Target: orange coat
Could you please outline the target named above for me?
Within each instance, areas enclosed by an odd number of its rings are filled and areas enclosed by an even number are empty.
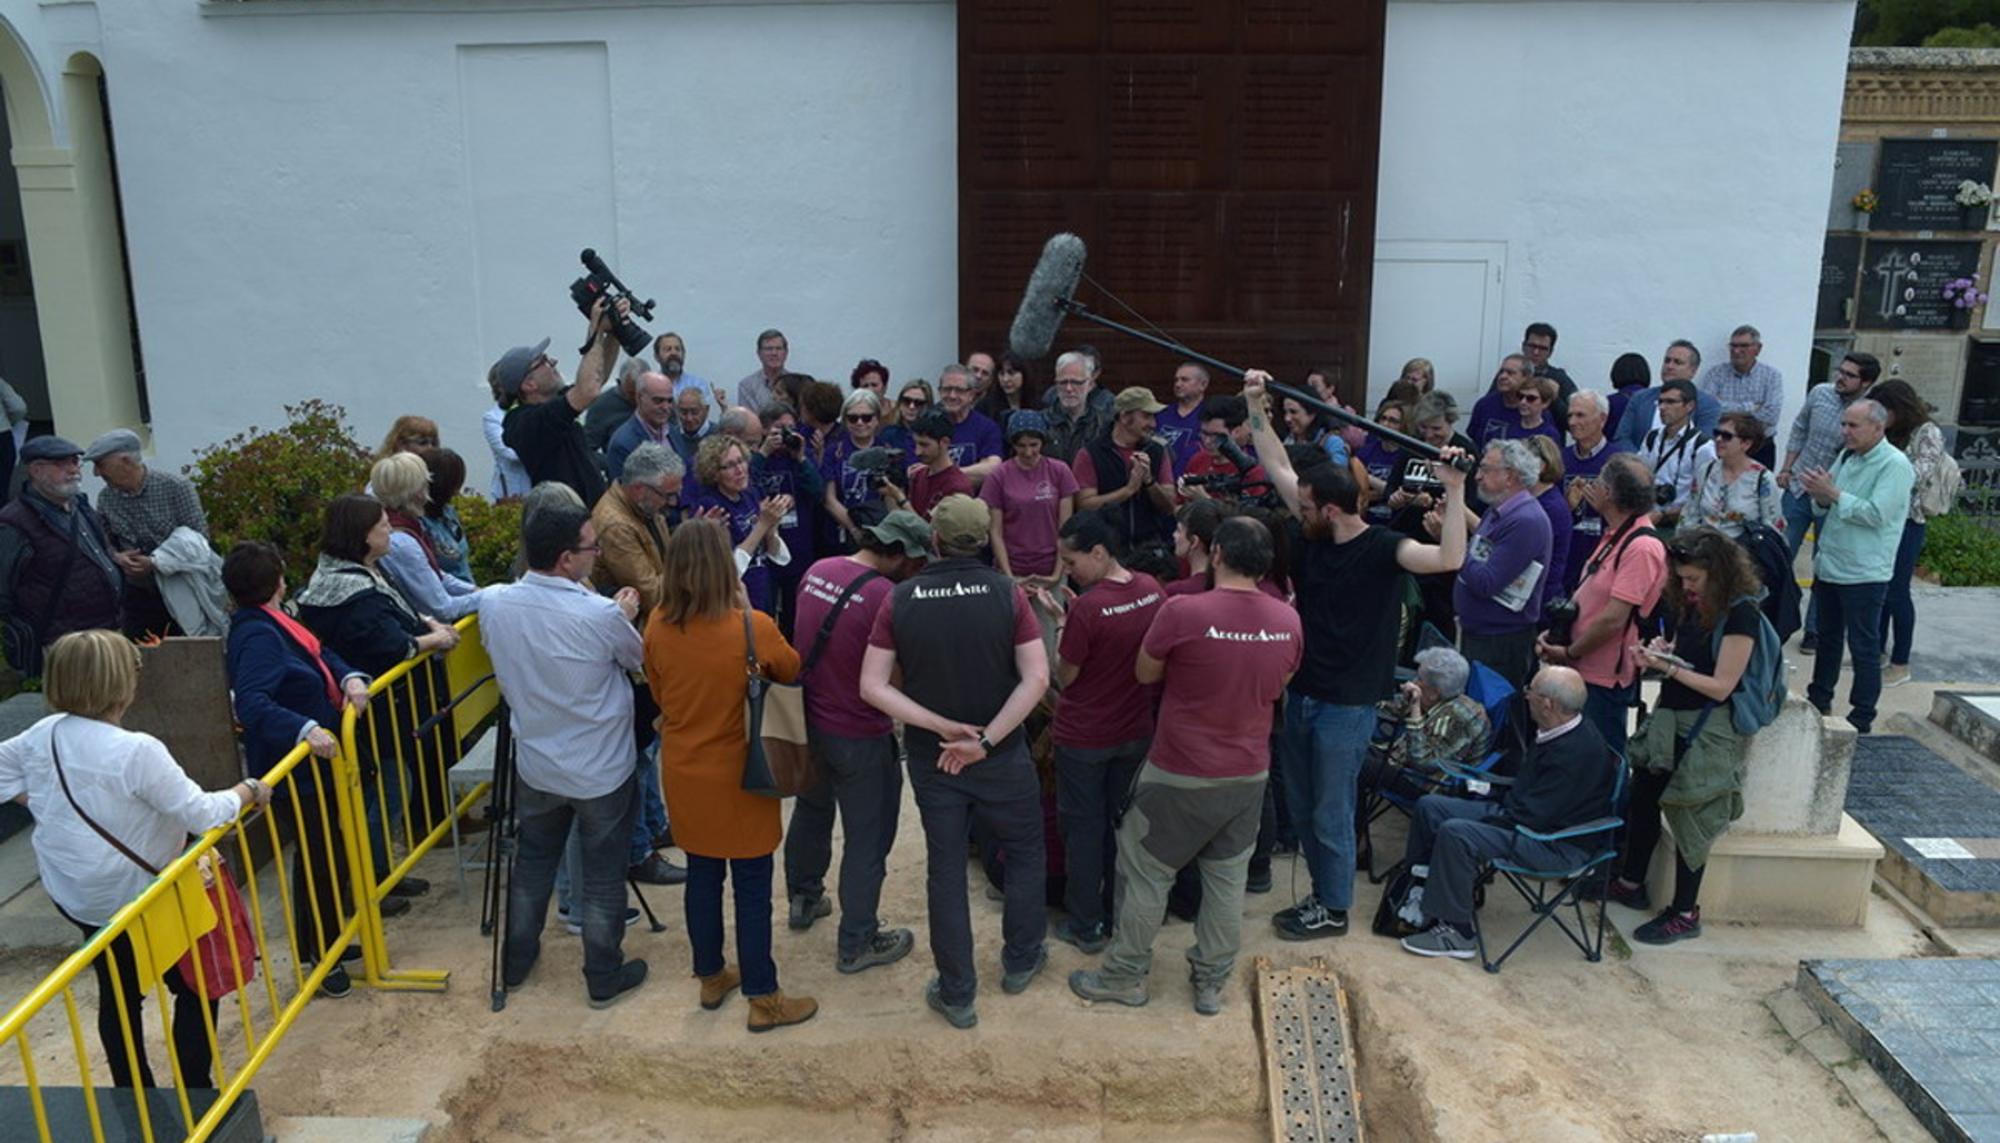
[[[659,754],[663,788],[677,845],[689,853],[714,858],[752,858],[774,853],[782,837],[780,801],[744,792],[740,787],[746,751],[745,712],[747,685],[742,613],[732,608],[723,619],[690,622],[685,629],[666,621],[658,611],[648,621],[644,634],[644,667],[653,695],[661,710]],[[766,676],[780,682],[795,681],[801,660],[768,614],[751,612],[758,659]]]

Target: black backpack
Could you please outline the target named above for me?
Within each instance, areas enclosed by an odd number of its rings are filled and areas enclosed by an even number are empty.
[[[1789,639],[1802,625],[1801,592],[1794,573],[1791,549],[1783,536],[1767,525],[1746,523],[1737,541],[1747,550],[1758,569],[1766,591],[1760,606],[1763,613],[1777,633],[1780,643]]]

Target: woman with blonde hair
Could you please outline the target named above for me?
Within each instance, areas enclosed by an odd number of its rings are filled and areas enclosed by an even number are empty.
[[[1430,393],[1435,387],[1435,370],[1432,362],[1426,358],[1419,357],[1411,359],[1404,364],[1399,374],[1398,381],[1405,381],[1415,385],[1419,396]]]
[[[436,422],[429,418],[412,414],[407,414],[397,418],[393,423],[376,455],[377,460],[400,453],[413,452],[423,448],[433,448],[440,445],[439,432]]]
[[[702,1008],[715,1010],[740,986],[750,1004],[749,1031],[760,1032],[809,1020],[818,1010],[814,999],[783,995],[771,953],[773,857],[782,837],[780,801],[745,792],[747,651],[765,677],[788,684],[797,677],[801,661],[770,616],[749,607],[723,524],[696,518],[673,530],[665,551],[663,599],[650,618],[644,636],[644,670],[662,714],[659,730],[662,783],[677,843],[688,856],[685,913]],[[722,893],[725,876],[733,885],[738,966],[730,967],[724,958]]]
[[[370,488],[386,510],[391,530],[389,552],[381,558],[381,567],[419,615],[450,621],[476,611],[480,596],[477,586],[445,570],[440,555],[422,521],[430,497],[431,473],[422,458],[413,453],[400,453],[378,460],[371,469]]]
[[[63,635],[46,652],[43,695],[52,713],[0,746],[0,800],[24,801],[36,824],[31,840],[42,884],[60,913],[88,939],[185,850],[187,836],[227,824],[245,807],[268,804],[271,788],[252,778],[223,791],[203,792],[156,737],[123,729],[122,719],[136,697],[141,654],[131,641],[115,631],[92,629]],[[129,934],[120,934],[93,964],[98,984],[98,1031],[115,1087],[135,1087],[131,1056],[136,1056],[138,1087],[156,1087],[143,1040],[143,1004],[146,996]],[[204,1002],[170,965],[163,982],[175,999],[170,1038],[180,1075],[189,1088],[210,1088],[211,1051],[206,1029],[216,1021],[217,1001]]]

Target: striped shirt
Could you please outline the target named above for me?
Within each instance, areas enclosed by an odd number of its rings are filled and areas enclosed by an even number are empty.
[[[1760,361],[1754,364],[1748,373],[1739,375],[1728,362],[1718,363],[1704,372],[1698,385],[1699,390],[1716,396],[1724,413],[1741,411],[1752,413],[1764,426],[1767,436],[1775,436],[1783,406],[1783,381],[1780,372]]]

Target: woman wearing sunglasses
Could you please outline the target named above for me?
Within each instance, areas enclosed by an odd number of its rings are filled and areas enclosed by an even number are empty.
[[[885,408],[881,400],[872,390],[862,389],[849,394],[842,407],[842,426],[845,431],[827,446],[822,464],[822,473],[826,482],[824,501],[829,516],[838,523],[843,535],[851,536],[855,529],[848,511],[853,506],[881,499],[879,482],[884,472],[902,473],[914,459],[910,448],[890,439],[884,429]],[[894,448],[898,454],[885,468],[857,467],[854,462],[855,455],[878,446]]]
[[[914,438],[912,427],[917,417],[934,406],[935,396],[929,381],[916,377],[903,384],[894,403],[888,403],[886,396],[881,411],[884,421],[880,434],[880,443],[900,447],[914,455]]]
[[[1747,526],[1762,525],[1783,533],[1782,488],[1765,466],[1751,457],[1766,439],[1762,424],[1751,413],[1735,412],[1724,414],[1712,436],[1715,457],[1698,468],[1683,516],[1683,526],[1710,526],[1735,539],[1741,539]]]

